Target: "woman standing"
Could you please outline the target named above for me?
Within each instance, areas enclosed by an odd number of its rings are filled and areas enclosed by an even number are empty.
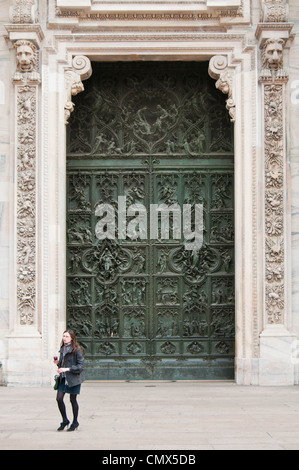
[[[60,377],[56,400],[63,420],[57,431],[63,431],[65,427],[70,424],[66,414],[66,408],[64,402],[65,393],[69,394],[73,413],[73,422],[67,431],[74,431],[79,427],[78,418],[79,407],[77,401],[77,395],[80,394],[81,385],[84,380],[84,362],[83,351],[77,341],[76,336],[73,330],[67,329],[63,334],[59,359],[54,357],[54,362],[58,367],[58,373]]]

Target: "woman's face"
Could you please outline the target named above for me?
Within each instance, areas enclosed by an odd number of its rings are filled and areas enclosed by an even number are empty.
[[[63,342],[66,344],[71,342],[71,337],[69,333],[67,332],[66,331],[63,335]]]

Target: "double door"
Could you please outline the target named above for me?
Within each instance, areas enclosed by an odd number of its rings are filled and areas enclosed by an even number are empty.
[[[206,63],[112,63],[108,64],[93,64],[93,75],[85,84],[86,91],[77,97],[75,109],[69,124],[67,169],[68,180],[67,207],[67,324],[75,330],[85,351],[88,379],[144,379],[233,379],[234,361],[234,223],[232,131],[223,98],[206,72]],[[190,208],[190,230],[196,233],[195,208],[201,208],[202,220],[201,230],[202,244],[195,249],[187,249],[184,213],[186,207]],[[157,211],[157,207],[166,209],[165,217]],[[152,231],[153,213],[156,221],[156,231]]]

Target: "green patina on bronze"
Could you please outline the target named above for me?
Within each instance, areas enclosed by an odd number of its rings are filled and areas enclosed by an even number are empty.
[[[74,98],[75,108],[68,127],[67,166],[67,325],[74,328],[85,350],[88,379],[142,379],[232,379],[234,375],[235,330],[234,283],[234,178],[233,131],[225,105],[225,96],[215,88],[215,82],[208,76],[206,63],[181,63],[140,62],[136,63],[93,63],[93,76],[84,83],[85,91]],[[116,220],[116,239],[100,241],[95,235],[97,220],[95,210],[99,203],[108,203],[117,209],[118,196],[127,196],[127,205],[142,204],[149,210],[150,204],[202,204],[204,212],[204,243],[200,252],[185,251],[183,240],[119,239]]]

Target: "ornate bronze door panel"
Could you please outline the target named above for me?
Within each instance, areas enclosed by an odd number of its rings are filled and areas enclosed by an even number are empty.
[[[215,87],[215,82],[208,77],[206,63],[152,63],[93,63],[93,75],[85,84],[85,92],[75,97],[75,109],[69,123],[67,168],[68,178],[67,203],[67,314],[68,326],[74,328],[85,351],[88,368],[87,377],[91,379],[231,379],[234,375],[234,265],[233,137],[224,97]],[[169,239],[164,239],[159,231],[157,238],[150,237],[150,204],[203,205],[204,241],[200,251],[185,250],[183,233],[180,239],[173,232],[175,220],[170,214]],[[127,226],[121,226],[119,207],[120,196],[128,209],[133,203],[146,207],[148,232],[140,238],[135,214],[127,217]],[[102,218],[95,212],[100,203],[109,205],[115,222],[115,239],[98,240],[95,227]]]

